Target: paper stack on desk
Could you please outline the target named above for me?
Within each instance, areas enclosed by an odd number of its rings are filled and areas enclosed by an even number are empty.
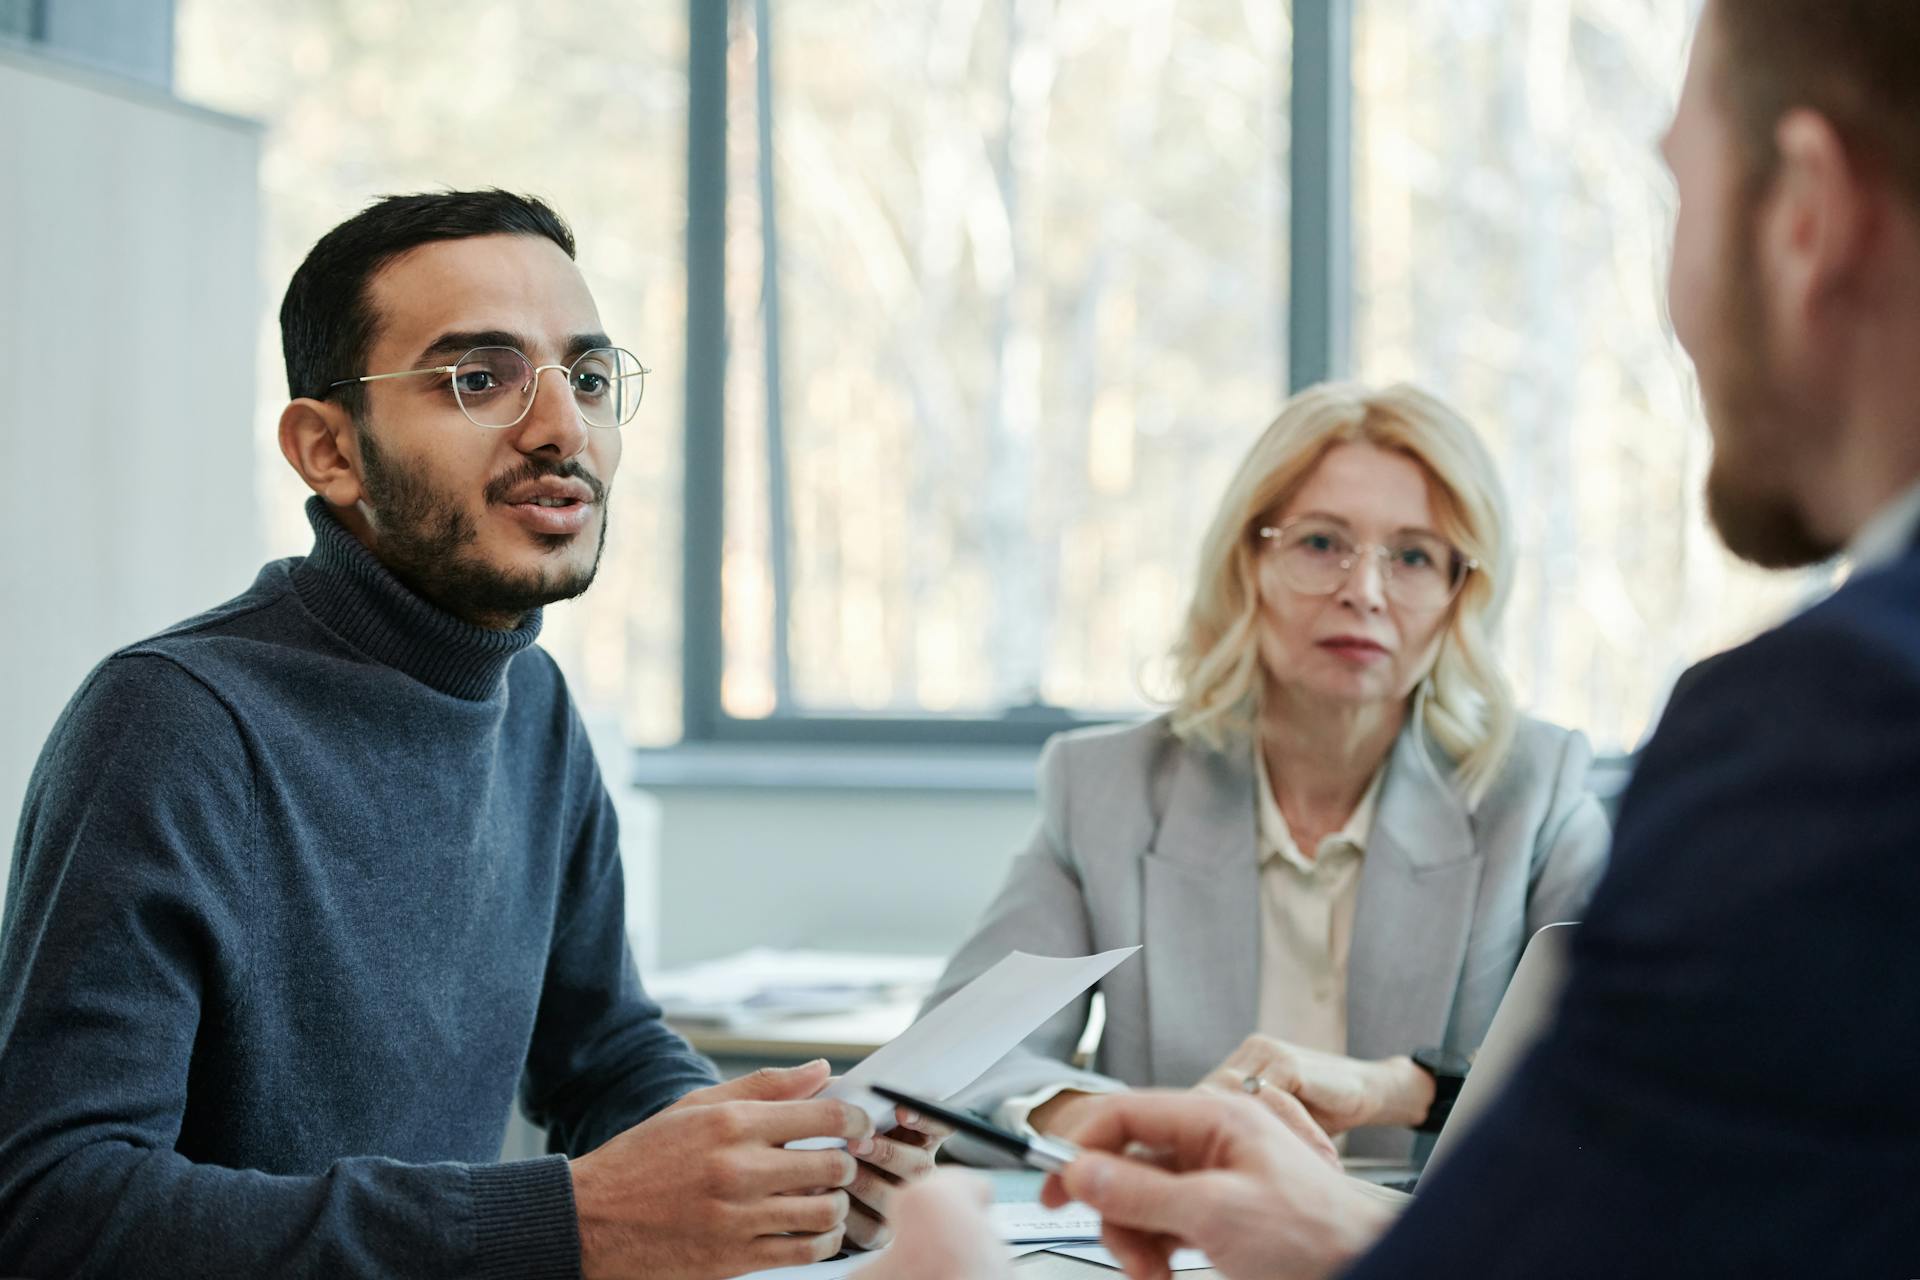
[[[1049,1209],[1036,1200],[1023,1203],[996,1202],[990,1206],[989,1214],[999,1239],[1010,1244],[1043,1243],[1047,1245],[1099,1241],[1101,1233],[1101,1220],[1099,1214],[1084,1204],[1072,1203],[1057,1210]]]
[[[930,993],[946,961],[939,956],[852,953],[758,948],[647,978],[646,987],[670,1021],[729,1027],[747,1026],[776,1018],[851,1012],[905,1000],[918,1001]]]

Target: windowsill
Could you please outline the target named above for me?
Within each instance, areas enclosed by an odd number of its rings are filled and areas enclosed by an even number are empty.
[[[669,747],[636,749],[631,758],[631,782],[647,790],[692,789],[894,791],[965,793],[1032,794],[1038,747],[949,748],[945,747],[877,748],[719,743],[681,744]]]
[[[647,790],[695,789],[877,791],[1027,795],[1034,793],[1037,747],[951,748],[928,746],[909,748],[877,748],[726,743],[684,743],[669,747],[635,749],[630,758],[630,783]],[[1611,810],[1630,777],[1632,757],[1609,753],[1596,758],[1588,783]]]

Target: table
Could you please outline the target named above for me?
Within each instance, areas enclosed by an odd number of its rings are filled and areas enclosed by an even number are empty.
[[[825,1057],[839,1075],[905,1031],[917,1014],[920,1000],[913,998],[837,1014],[778,1017],[751,1024],[715,1024],[666,1018],[667,1023],[699,1051],[714,1059],[725,1077],[737,1076],[764,1066],[789,1066]],[[1096,1016],[1071,1059],[1076,1066],[1089,1066],[1102,1024],[1096,999]]]
[[[1095,1277],[1106,1277],[1110,1280],[1124,1280],[1124,1273],[1094,1263],[1047,1253],[1038,1253],[1015,1260],[1012,1264],[1014,1271],[1026,1280],[1091,1280]],[[1175,1272],[1176,1280],[1217,1278],[1221,1273],[1211,1269]]]
[[[745,1025],[718,1025],[696,1022],[669,1022],[695,1049],[714,1059],[726,1076],[739,1075],[763,1066],[793,1065],[824,1056],[839,1074],[902,1033],[913,1021],[919,1007],[917,998],[877,1005],[848,1013],[782,1017]]]
[[[1124,1280],[1124,1273],[1088,1261],[1047,1253],[1037,1253],[1013,1260],[1012,1267],[1023,1279],[1042,1280],[1053,1276],[1063,1280],[1090,1280],[1101,1275],[1111,1280]],[[1038,1196],[1044,1176],[1031,1170],[992,1169],[976,1171],[993,1187],[994,1200],[1027,1202]],[[1202,1280],[1219,1275],[1215,1270],[1176,1272],[1176,1280],[1192,1277]]]

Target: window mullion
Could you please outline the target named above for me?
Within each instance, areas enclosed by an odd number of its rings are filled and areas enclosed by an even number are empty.
[[[782,364],[781,359],[782,315],[779,298],[777,211],[774,174],[771,0],[754,0],[756,28],[756,61],[757,175],[762,234],[762,303],[765,368],[765,435],[768,495],[768,547],[773,595],[772,646],[776,713],[795,711],[789,646],[791,605],[789,479],[784,433]]]
[[[1351,0],[1294,0],[1291,103],[1289,284],[1288,299],[1288,378],[1291,391],[1349,374],[1352,300],[1351,143],[1352,75]]]
[[[686,280],[687,305],[683,506],[682,657],[682,734],[688,740],[711,740],[721,713],[720,693],[723,656],[721,625],[721,570],[724,517],[725,241],[727,85],[726,67],[730,4],[689,0]]]

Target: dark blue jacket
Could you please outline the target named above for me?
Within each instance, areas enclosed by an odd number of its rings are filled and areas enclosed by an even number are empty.
[[[1668,710],[1623,801],[1611,863],[1575,942],[1571,977],[1556,1023],[1486,1119],[1420,1193],[1405,1218],[1351,1274],[1364,1277],[1920,1276],[1920,548],[1890,567],[1860,575],[1824,603],[1701,669]]]

